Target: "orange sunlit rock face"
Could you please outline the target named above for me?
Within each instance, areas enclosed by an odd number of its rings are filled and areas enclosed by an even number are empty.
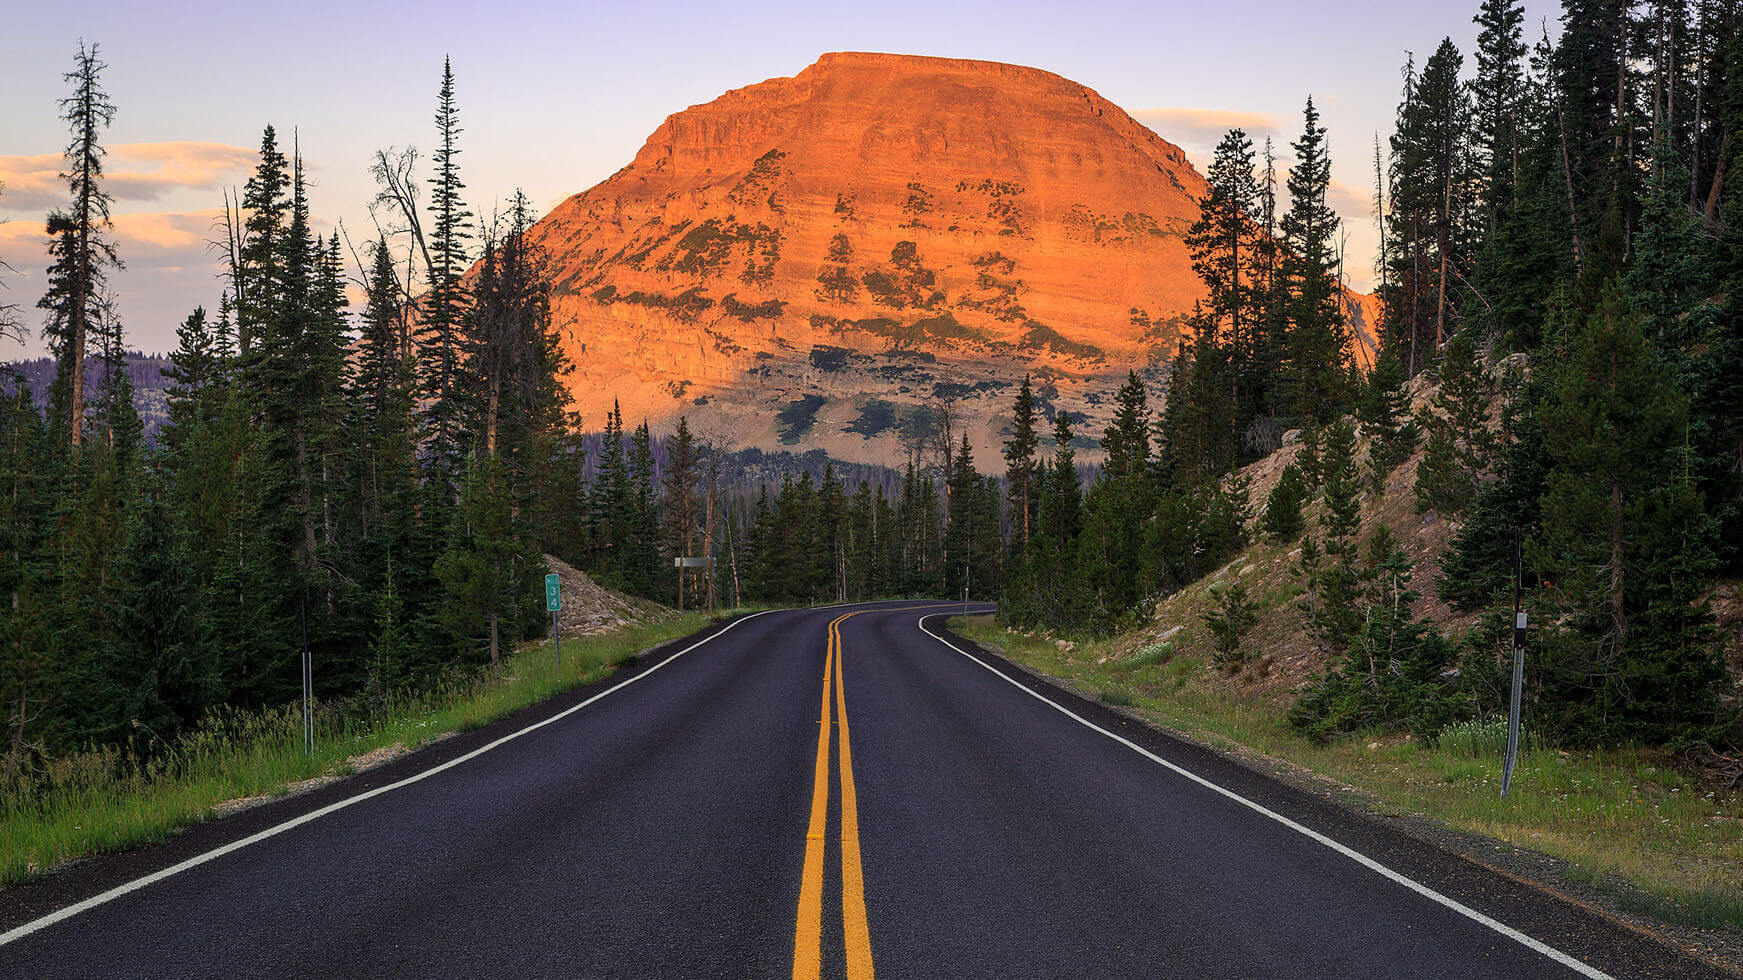
[[[1088,414],[1098,435],[1114,388],[1133,367],[1160,381],[1186,315],[1202,294],[1182,240],[1206,186],[1183,153],[1094,92],[1046,71],[996,63],[881,54],[835,53],[797,74],[742,88],[667,118],[629,165],[593,189],[566,200],[532,232],[551,255],[557,319],[576,367],[570,386],[587,428],[598,428],[615,397],[631,425],[646,417],[661,432],[687,414],[691,427],[729,447],[823,449],[840,458],[894,463],[925,429],[927,400],[949,398],[984,470],[993,467],[1015,383],[1028,372],[1046,404]]]

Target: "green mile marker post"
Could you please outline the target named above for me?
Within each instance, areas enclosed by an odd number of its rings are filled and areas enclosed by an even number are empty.
[[[561,662],[560,651],[560,638],[558,626],[558,615],[560,608],[560,584],[559,575],[550,572],[545,578],[546,609],[552,614],[553,632],[553,642],[556,665],[560,667]]]

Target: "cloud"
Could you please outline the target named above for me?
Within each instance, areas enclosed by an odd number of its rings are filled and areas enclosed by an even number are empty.
[[[117,144],[108,148],[103,187],[119,201],[154,201],[173,191],[182,189],[215,190],[226,179],[242,175],[255,164],[254,150],[215,142],[174,141],[168,142]],[[0,157],[0,181],[6,185],[0,192],[0,209],[15,211],[43,211],[66,203],[66,186],[58,176],[66,162],[60,153]]]
[[[117,214],[113,219],[113,237],[124,268],[110,273],[110,283],[116,295],[129,346],[150,351],[168,351],[176,345],[174,327],[198,304],[214,310],[226,283],[220,278],[226,257],[209,243],[223,238],[221,209]],[[0,259],[14,271],[0,271],[0,301],[21,305],[32,336],[20,351],[0,346],[0,363],[15,356],[37,356],[44,349],[36,332],[41,316],[33,307],[46,285],[48,260],[42,219],[0,221]],[[317,215],[312,218],[312,230],[323,236],[331,231],[333,223]]]
[[[1190,151],[1210,151],[1230,129],[1240,128],[1256,142],[1268,135],[1277,135],[1278,119],[1270,114],[1231,110],[1181,107],[1132,109],[1131,115],[1148,126],[1165,139]]]
[[[1370,192],[1333,179],[1327,189],[1326,203],[1347,222],[1373,223],[1373,204]]]

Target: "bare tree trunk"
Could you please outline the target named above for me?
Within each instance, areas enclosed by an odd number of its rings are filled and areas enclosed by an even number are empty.
[[[729,556],[729,564],[731,572],[733,585],[734,604],[735,608],[742,606],[742,596],[738,568],[736,561],[736,544],[732,532],[732,526],[729,522],[727,529],[727,540]]]
[[[1583,270],[1583,253],[1579,231],[1579,224],[1573,184],[1565,118],[1565,114],[1558,102],[1557,113],[1561,154],[1568,205],[1571,241],[1577,268]]]
[[[1450,198],[1452,165],[1449,157],[1443,192],[1443,207],[1440,225],[1438,230],[1439,270],[1439,281],[1437,305],[1435,351],[1438,352],[1445,341],[1445,320],[1448,267],[1448,253],[1450,246]]]
[[[487,401],[486,454],[488,458],[494,459],[496,451],[500,383],[494,377],[490,384]]]
[[[1628,626],[1625,608],[1625,556],[1622,532],[1622,516],[1623,498],[1620,483],[1612,478],[1610,500],[1611,517],[1610,552],[1610,598],[1611,614],[1618,647],[1625,643],[1628,633]]]
[[[1723,133],[1718,158],[1716,162],[1714,178],[1703,211],[1704,219],[1710,223],[1715,220],[1722,197],[1724,184],[1728,171],[1728,157],[1731,134],[1728,130]]]

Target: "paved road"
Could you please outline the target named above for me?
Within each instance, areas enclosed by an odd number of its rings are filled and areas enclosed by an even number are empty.
[[[662,649],[619,677],[318,792],[196,828],[163,846],[90,863],[31,886],[0,891],[0,977],[343,975],[633,977],[1231,977],[1699,977],[1713,972],[1629,931],[1051,687],[941,631],[940,607],[913,602],[767,613]],[[113,898],[103,896],[190,861],[198,862]],[[44,914],[79,911],[33,930]]]

